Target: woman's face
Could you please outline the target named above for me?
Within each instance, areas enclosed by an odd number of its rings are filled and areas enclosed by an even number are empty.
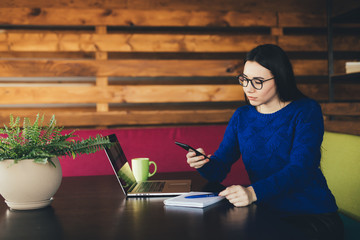
[[[274,78],[273,79],[263,82],[262,89],[258,90],[254,88],[250,82],[248,84],[246,87],[242,87],[251,105],[255,106],[259,110],[260,108],[265,110],[266,109],[271,112],[273,110],[275,111],[280,102],[277,91]],[[248,79],[259,78],[264,80],[269,79],[274,77],[270,71],[254,61],[247,61],[244,66],[244,69],[243,73]]]

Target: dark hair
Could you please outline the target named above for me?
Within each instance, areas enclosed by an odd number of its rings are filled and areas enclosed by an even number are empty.
[[[275,83],[280,100],[285,102],[300,99],[306,96],[297,88],[292,66],[288,57],[286,53],[279,46],[271,44],[267,44],[263,45],[260,45],[251,50],[247,55],[244,62],[250,61],[254,61],[269,70],[274,75]],[[247,97],[246,99],[247,103],[248,101]]]

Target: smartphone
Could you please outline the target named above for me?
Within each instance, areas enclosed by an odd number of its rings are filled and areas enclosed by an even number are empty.
[[[176,144],[184,149],[188,151],[191,150],[195,152],[196,154],[196,156],[203,156],[208,159],[209,159],[206,155],[198,151],[194,148],[184,143],[176,142],[174,143]]]

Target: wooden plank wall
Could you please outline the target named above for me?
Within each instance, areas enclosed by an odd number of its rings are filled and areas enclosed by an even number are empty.
[[[112,127],[153,125],[226,123],[236,108],[243,104],[244,96],[235,76],[242,71],[243,59],[247,51],[260,44],[271,43],[279,45],[287,51],[292,61],[300,88],[309,96],[321,102],[328,101],[326,29],[326,1],[303,1],[287,0],[265,1],[237,1],[233,0],[217,1],[182,1],[164,0],[110,1],[82,0],[35,1],[16,0],[0,2],[0,122],[8,122],[9,113],[20,116],[32,116],[39,111],[49,117],[55,112],[59,124],[69,127]],[[340,57],[335,62],[335,72],[345,72],[345,61],[357,57],[360,51],[360,39],[350,33],[351,28],[335,37],[335,50]],[[359,86],[341,84],[336,99],[342,101],[360,101]]]

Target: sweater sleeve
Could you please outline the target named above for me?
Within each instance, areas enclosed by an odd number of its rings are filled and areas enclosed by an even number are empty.
[[[210,159],[210,161],[202,167],[197,170],[201,175],[207,179],[212,182],[219,182],[223,181],[231,169],[232,164],[239,159],[240,153],[237,135],[237,130],[236,130],[239,119],[239,108],[233,115],[229,122],[227,127],[222,141],[218,149]]]
[[[285,167],[278,172],[264,179],[258,181],[252,184],[257,197],[257,201],[260,202],[265,201],[286,192],[296,189],[302,188],[308,184],[318,169],[320,162],[321,154],[320,150],[324,132],[323,118],[320,106],[316,103],[309,106],[301,112],[297,120],[294,134],[293,145],[290,155],[290,161]]]

